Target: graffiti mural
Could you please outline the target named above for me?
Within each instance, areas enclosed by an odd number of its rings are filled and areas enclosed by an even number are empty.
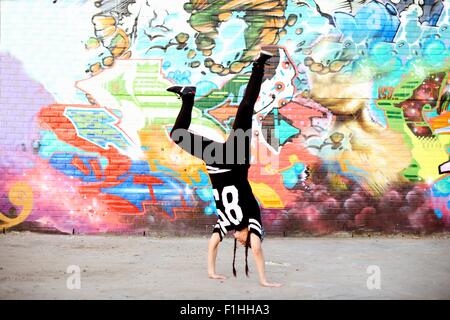
[[[270,45],[274,54],[265,76],[253,119],[252,151],[253,159],[248,178],[261,209],[267,232],[324,234],[337,231],[432,232],[450,230],[450,53],[450,1],[338,0],[178,0],[174,1],[138,0],[97,1],[78,0],[34,2],[19,0],[2,3],[1,18],[2,22],[0,104],[0,229],[43,230],[71,233],[166,231],[179,234],[209,231],[216,218],[214,198],[205,166],[174,144],[168,135],[180,108],[180,100],[164,89],[174,84],[192,84],[198,87],[191,129],[214,140],[223,141],[231,129],[235,114],[247,84],[252,61],[257,57],[262,46]]]

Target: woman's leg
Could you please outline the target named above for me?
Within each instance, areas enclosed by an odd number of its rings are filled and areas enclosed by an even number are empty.
[[[188,87],[193,89],[185,93],[180,89],[184,87],[175,86],[167,89],[168,91],[176,93],[181,97],[182,101],[182,105],[179,113],[170,133],[171,138],[178,130],[188,130],[191,123],[192,112],[194,104],[195,92],[195,87]],[[179,141],[174,141],[177,143]]]
[[[188,130],[191,124],[192,112],[194,104],[195,91],[195,87],[188,87],[174,86],[167,89],[168,91],[176,93],[181,96],[182,102],[182,106],[170,133],[171,139],[182,148],[194,156],[201,159],[209,164],[215,161],[216,159],[210,159],[209,154],[204,151],[208,147],[212,150],[216,150],[220,151],[223,150],[223,143],[213,141],[205,137],[193,133]],[[223,164],[224,159],[221,160]]]
[[[251,75],[245,91],[244,96],[238,108],[231,132],[226,142],[225,146],[228,154],[232,154],[233,155],[226,159],[228,164],[231,159],[232,164],[250,164],[250,149],[252,132],[251,131],[254,106],[258,98],[260,91],[264,74],[264,64],[272,56],[269,54],[262,53],[254,63]]]
[[[235,118],[233,126],[233,130],[241,129],[245,131],[251,128],[252,122],[252,118],[255,104],[259,95],[262,82],[264,74],[264,64],[271,56],[262,54],[254,63],[249,81],[245,90],[244,96],[238,108]]]

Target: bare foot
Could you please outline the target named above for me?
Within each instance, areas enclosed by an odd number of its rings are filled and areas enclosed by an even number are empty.
[[[222,280],[226,280],[226,277],[222,275],[218,274],[211,274],[207,276],[211,279]]]
[[[260,281],[260,285],[264,287],[274,287],[278,288],[282,286],[282,284],[278,283],[272,283],[265,281],[261,282]]]

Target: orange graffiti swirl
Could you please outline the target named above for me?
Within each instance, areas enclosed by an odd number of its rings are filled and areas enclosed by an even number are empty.
[[[32,189],[27,183],[23,182],[16,182],[11,188],[8,194],[8,198],[12,205],[17,206],[22,206],[22,210],[15,218],[11,218],[0,212],[0,227],[6,229],[24,222],[31,212],[33,205],[33,194]]]

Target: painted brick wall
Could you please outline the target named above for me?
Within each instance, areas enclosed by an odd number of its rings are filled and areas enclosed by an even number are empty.
[[[448,231],[450,227],[449,86],[450,5],[448,1],[269,1],[186,1],[121,0],[115,1],[1,1],[0,96],[0,229],[73,233],[128,233],[209,234],[217,218],[211,185],[204,164],[184,152],[169,139],[168,133],[179,111],[181,101],[164,89],[174,84],[195,84],[197,90],[192,129],[215,140],[226,137],[248,80],[252,61],[258,56],[261,46],[270,45],[276,55],[268,68],[254,115],[252,149],[254,159],[249,175],[251,186],[261,207],[263,223],[268,233],[281,234],[308,233],[318,235],[339,231],[422,232]]]

